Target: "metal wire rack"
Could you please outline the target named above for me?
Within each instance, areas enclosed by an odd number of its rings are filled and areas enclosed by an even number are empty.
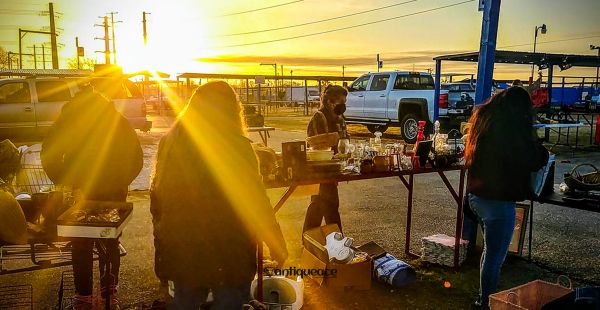
[[[42,166],[40,165],[22,164],[20,170],[15,179],[13,187],[16,193],[26,193],[30,194],[42,192],[46,192],[56,189],[53,183],[46,174]]]
[[[58,293],[58,310],[68,309],[72,309],[73,303],[72,297],[75,293],[73,272],[72,270],[68,270],[61,273],[61,278],[60,287]]]
[[[8,286],[0,286],[0,309],[33,309],[33,290],[32,285],[12,285]]]

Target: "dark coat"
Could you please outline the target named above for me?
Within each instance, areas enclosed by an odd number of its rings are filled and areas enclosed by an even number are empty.
[[[195,286],[208,287],[230,287],[250,284],[256,272],[256,247],[258,238],[264,240],[275,259],[288,257],[285,242],[260,176],[258,162],[249,140],[239,134],[221,132],[212,134],[197,127],[193,135],[188,134],[179,121],[160,141],[155,172],[151,187],[151,210],[153,217],[155,244],[155,270],[159,278],[173,280]]]
[[[107,200],[125,200],[129,185],[139,173],[143,164],[143,154],[137,135],[128,122],[114,107],[113,103],[101,95],[89,89],[85,89],[77,94],[72,100],[64,105],[60,115],[49,131],[42,144],[41,159],[44,170],[53,183],[73,186],[74,190],[79,188],[87,199]]]
[[[503,136],[507,131],[492,131],[480,137],[474,155],[472,163],[469,169],[467,188],[468,192],[485,199],[508,201],[522,201],[532,197],[531,178],[531,173],[540,169],[547,163],[549,155],[548,151],[532,137],[531,139],[513,139]]]

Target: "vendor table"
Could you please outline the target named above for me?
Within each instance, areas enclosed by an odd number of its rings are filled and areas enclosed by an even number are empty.
[[[569,128],[576,128],[582,127],[586,126],[582,123],[560,123],[556,124],[535,124],[532,126],[536,129],[544,129],[545,133],[544,140],[549,143],[549,136],[550,130],[558,134],[556,142],[552,144],[549,150],[552,150],[555,146],[560,145],[572,147],[569,141]],[[578,135],[576,135],[574,148],[578,148]],[[566,142],[561,144],[561,137],[566,137]],[[562,132],[562,128],[563,129],[567,128],[567,132],[566,134]]]
[[[590,131],[589,141],[589,145],[593,145],[595,140],[595,132],[596,122],[599,115],[600,117],[600,113],[596,111],[592,112],[564,112],[549,114],[550,118],[556,120],[560,122],[566,120],[573,122],[580,123],[584,123],[585,127],[589,127]],[[578,139],[580,127],[575,128],[576,134],[576,139]],[[567,128],[567,134],[569,134],[569,128]],[[577,144],[575,146],[577,149]]]
[[[530,226],[528,238],[529,239],[528,250],[528,260],[531,260],[532,246],[533,217],[533,211],[534,203],[537,202],[541,204],[550,204],[554,205],[568,208],[600,213],[600,205],[595,206],[584,203],[571,201],[566,201],[562,199],[567,195],[562,194],[558,191],[558,187],[556,184],[554,187],[555,191],[551,193],[540,196],[530,201],[529,216]]]
[[[273,208],[276,214],[293,193],[299,186],[317,184],[346,182],[381,178],[398,177],[408,192],[407,205],[407,219],[405,237],[405,252],[408,256],[416,258],[421,256],[410,252],[410,245],[412,222],[412,215],[414,184],[414,176],[429,173],[438,174],[457,204],[455,235],[454,260],[454,267],[459,267],[459,257],[460,241],[462,234],[463,212],[463,200],[466,169],[464,166],[453,166],[446,168],[426,168],[378,173],[362,174],[344,174],[328,177],[309,179],[295,180],[284,184],[280,183],[265,183],[266,188],[288,188]],[[262,242],[259,242],[258,249],[258,268],[259,272],[257,289],[259,300],[262,300],[262,249]],[[444,173],[449,171],[459,171],[460,175],[458,193],[454,188]]]
[[[268,146],[268,138],[270,138],[270,131],[274,131],[276,129],[273,127],[268,127],[265,126],[261,127],[250,127],[248,128],[248,132],[258,132],[265,146]]]

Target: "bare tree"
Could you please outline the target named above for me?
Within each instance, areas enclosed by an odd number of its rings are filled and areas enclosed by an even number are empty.
[[[0,46],[0,69],[7,69],[9,66],[9,60],[8,53],[4,48]]]
[[[93,70],[96,63],[96,59],[88,57],[80,57],[79,64],[79,69],[84,69]],[[73,58],[69,58],[67,61],[67,67],[70,69],[77,69],[77,59],[78,58],[74,57]]]

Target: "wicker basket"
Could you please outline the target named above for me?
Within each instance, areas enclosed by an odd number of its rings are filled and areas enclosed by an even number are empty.
[[[573,168],[573,170],[569,174],[565,174],[564,180],[568,187],[573,190],[587,191],[594,190],[600,190],[600,171],[594,165],[590,164],[579,164]],[[589,173],[583,174],[581,173],[580,168],[586,166],[591,167],[594,171]]]

